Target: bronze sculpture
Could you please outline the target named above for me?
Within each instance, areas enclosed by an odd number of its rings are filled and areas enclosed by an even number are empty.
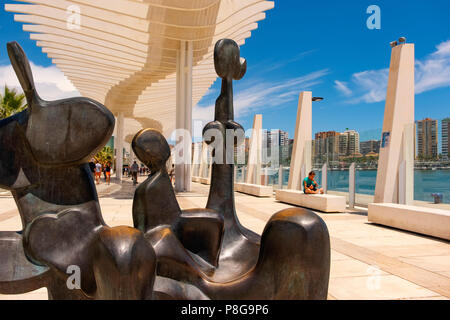
[[[11,190],[22,219],[23,230],[19,232],[0,232],[0,293],[9,294],[21,293],[47,287],[51,299],[66,299],[121,298],[142,299],[151,296],[156,262],[153,249],[136,229],[125,227],[110,228],[105,225],[101,213],[96,190],[87,162],[109,139],[114,127],[114,117],[107,108],[93,100],[84,98],[73,98],[50,102],[42,100],[36,91],[29,62],[20,46],[14,42],[7,45],[9,57],[26,96],[28,107],[25,111],[0,121],[0,187]],[[80,267],[81,288],[72,290],[66,286],[68,266]],[[145,284],[131,272],[139,271],[140,277],[149,279]],[[115,275],[112,279],[105,279],[104,269]],[[120,246],[129,248],[128,253],[116,249]]]
[[[227,152],[234,154],[234,150],[226,150],[225,134],[227,129],[237,130],[243,127],[234,122],[232,81],[242,79],[246,70],[246,61],[240,58],[239,48],[233,40],[224,39],[215,43],[214,60],[217,73],[222,79],[222,91],[216,102],[215,120],[205,126],[204,132],[213,128],[222,134],[223,160],[213,164],[211,185],[206,210],[188,210],[198,220],[190,225],[178,222],[184,214],[177,205],[170,207],[165,206],[165,211],[154,209],[147,209],[137,204],[146,201],[150,202],[155,192],[151,189],[144,191],[156,179],[160,180],[155,188],[166,185],[163,194],[172,196],[163,203],[172,204],[176,201],[165,167],[159,171],[152,170],[152,174],[135,194],[133,212],[135,227],[143,230],[155,249],[158,261],[157,272],[158,277],[178,280],[177,284],[164,284],[165,293],[175,298],[189,299],[198,296],[197,288],[209,299],[326,299],[328,287],[330,256],[329,238],[326,226],[322,219],[311,211],[299,208],[290,208],[274,214],[268,223],[261,237],[241,225],[235,213],[233,164],[227,164],[226,160]],[[136,135],[132,145],[136,155],[144,164],[160,162],[160,158],[151,154],[150,150],[168,149],[167,143],[162,135],[156,130],[143,130]],[[196,252],[203,252],[206,241],[210,241],[208,248],[209,260]],[[186,246],[184,234],[189,230],[190,243]],[[217,244],[221,223],[223,218],[223,231]],[[165,217],[172,217],[160,223]],[[163,222],[166,225],[162,231]]]
[[[0,145],[3,151],[0,157],[0,186],[12,191],[21,215],[23,224],[23,232],[0,232],[0,293],[22,293],[46,286],[49,291],[49,298],[58,299],[326,299],[329,279],[330,251],[328,231],[322,219],[309,210],[298,208],[282,210],[271,217],[261,237],[241,225],[235,213],[233,164],[226,164],[227,151],[224,136],[227,129],[238,130],[242,128],[234,119],[232,81],[241,79],[246,71],[246,62],[240,56],[239,48],[234,41],[226,39],[217,41],[214,52],[215,69],[222,80],[222,91],[216,102],[215,120],[207,125],[204,130],[215,129],[223,137],[223,162],[213,163],[211,187],[206,208],[183,210],[178,205],[165,165],[170,153],[166,140],[156,129],[144,129],[135,135],[132,145],[135,155],[152,170],[149,178],[136,189],[133,205],[134,227],[107,227],[103,221],[94,184],[86,162],[110,137],[114,124],[114,117],[104,106],[90,99],[75,98],[52,102],[41,101],[35,90],[29,64],[20,46],[14,42],[7,45],[10,58],[27,98],[29,108],[18,115],[0,121]],[[68,290],[66,269],[71,265],[79,266],[82,272],[81,289]],[[59,127],[51,124],[59,121]]]

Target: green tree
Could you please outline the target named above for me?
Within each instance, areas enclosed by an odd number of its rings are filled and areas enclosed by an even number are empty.
[[[99,151],[95,157],[95,161],[96,160],[102,164],[105,165],[108,163],[112,164],[113,158],[113,151],[111,147],[107,146],[106,146],[100,151]]]
[[[5,85],[3,94],[0,94],[0,119],[4,119],[22,111],[27,107],[24,93],[19,93],[14,89],[9,88]]]

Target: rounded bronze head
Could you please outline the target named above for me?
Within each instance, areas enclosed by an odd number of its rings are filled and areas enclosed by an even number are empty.
[[[143,129],[137,133],[134,137],[132,141],[132,147],[135,154],[139,160],[152,170],[158,170],[164,167],[171,154],[169,145],[164,137],[158,130],[152,129]]]
[[[247,64],[245,59],[240,57],[240,51],[239,47],[235,41],[228,39],[222,39],[217,42],[215,46],[214,53],[214,59],[215,69],[219,77],[231,80],[240,80],[245,74],[247,68]]]

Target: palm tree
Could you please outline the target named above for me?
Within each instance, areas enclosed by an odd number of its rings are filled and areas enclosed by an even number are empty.
[[[113,157],[113,151],[111,147],[107,146],[105,146],[95,157],[96,160],[102,164],[105,165],[109,163],[112,163]]]
[[[15,89],[10,89],[5,84],[4,91],[4,95],[0,94],[0,119],[4,119],[24,110],[27,106],[24,93],[19,94]]]

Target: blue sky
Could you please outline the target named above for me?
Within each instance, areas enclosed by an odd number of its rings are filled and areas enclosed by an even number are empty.
[[[263,126],[268,129],[280,129],[288,131],[292,138],[294,132],[299,91],[312,90],[314,96],[323,96],[326,100],[313,104],[313,132],[331,130],[342,131],[348,128],[360,131],[363,139],[379,137],[383,119],[385,89],[390,58],[390,42],[401,36],[407,37],[407,41],[415,43],[417,64],[416,73],[416,120],[426,117],[441,119],[450,115],[450,23],[448,16],[450,1],[446,0],[375,1],[355,0],[337,1],[333,0],[307,1],[280,0],[275,2],[275,9],[268,11],[266,17],[241,49],[241,55],[247,59],[248,69],[246,76],[240,81],[234,82],[236,118],[247,129],[251,127],[254,113],[263,113]],[[0,81],[14,81],[1,73],[9,63],[5,48],[7,41],[16,40],[23,46],[31,61],[49,75],[53,82],[47,85],[47,91],[56,95],[59,89],[69,91],[74,90],[36,45],[21,28],[21,24],[13,22],[13,14],[5,12],[2,5],[0,12]],[[206,96],[200,102],[193,114],[204,121],[211,119],[211,110],[220,88],[220,82],[216,81]],[[381,30],[369,30],[365,24],[370,15],[366,13],[368,5],[378,5],[381,10]],[[58,79],[58,88],[56,88],[54,79]]]
[[[243,80],[235,82],[235,104],[239,104],[239,97],[256,102],[240,109],[236,116],[246,129],[251,127],[254,113],[263,113],[263,127],[287,130],[292,138],[295,129],[296,113],[299,91],[312,90],[314,96],[323,96],[325,101],[313,103],[313,132],[331,130],[341,131],[350,128],[360,131],[363,139],[368,137],[379,138],[383,119],[385,87],[387,83],[387,70],[389,66],[391,49],[388,43],[402,36],[407,37],[407,41],[415,43],[416,59],[423,66],[418,66],[416,75],[421,81],[417,87],[421,92],[416,95],[415,120],[427,117],[441,119],[450,115],[450,41],[450,21],[447,16],[450,11],[450,0],[372,1],[357,0],[337,1],[286,1],[275,1],[275,9],[267,12],[266,20],[260,22],[259,27],[241,49],[241,55],[248,60],[248,71]],[[370,15],[366,13],[368,5],[377,4],[381,10],[381,30],[369,30],[365,24]],[[221,84],[217,81],[212,88],[211,94],[203,98],[199,105],[205,107],[213,105]],[[265,95],[264,91],[279,85],[287,86],[272,94]],[[433,67],[436,59],[439,63],[436,69],[443,71],[435,75],[426,72]],[[435,54],[438,45],[448,50],[443,58]],[[430,78],[437,77],[435,85],[430,85]],[[304,83],[294,81],[310,76]],[[345,86],[338,90],[336,81]]]

